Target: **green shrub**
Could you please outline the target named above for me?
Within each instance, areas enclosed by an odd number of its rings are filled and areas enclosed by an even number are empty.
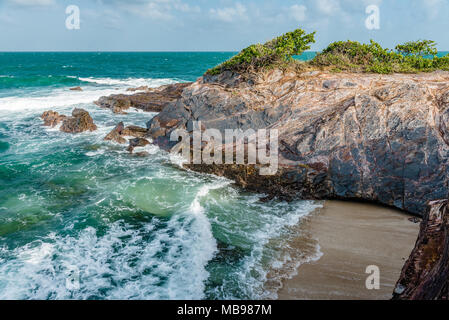
[[[372,40],[367,44],[351,41],[341,41],[332,43],[312,60],[306,63],[298,63],[294,64],[299,72],[303,70],[320,68],[329,70],[333,72],[364,72],[384,74],[397,73],[409,73],[428,72],[436,70],[449,70],[449,55],[442,57],[437,57],[436,42],[429,40],[424,40],[409,42],[396,46],[395,51],[384,48],[378,43]],[[308,34],[303,29],[297,29],[274,39],[264,44],[257,44],[249,46],[227,61],[207,71],[207,75],[216,75],[226,71],[230,71],[245,74],[275,67],[281,68],[293,65],[294,61],[292,55],[299,55],[310,48],[310,44],[315,42],[315,32]]]
[[[299,55],[310,48],[310,44],[315,42],[315,32],[308,34],[303,29],[298,29],[292,32],[289,32],[268,42],[265,44],[258,44],[252,45],[244,49],[238,54],[220,65],[207,71],[206,74],[211,75],[216,75],[226,71],[231,71],[239,73],[245,73],[251,71],[258,71],[262,69],[281,65],[289,62],[293,60],[292,55]]]
[[[436,43],[429,40],[425,40],[407,43],[396,47],[397,52],[384,48],[379,44],[371,40],[369,44],[363,44],[351,41],[333,43],[315,57],[309,64],[314,67],[327,68],[331,70],[339,69],[337,70],[356,72],[366,72],[384,74],[397,73],[408,73],[427,72],[440,69],[445,70],[449,70],[449,56],[439,58],[435,49]],[[429,59],[425,56],[432,56]]]
[[[408,42],[404,44],[396,46],[395,50],[405,56],[413,56],[411,55],[419,56],[423,56],[430,55],[434,56],[437,55],[436,43],[434,41],[430,40],[420,40],[418,41],[414,41]]]

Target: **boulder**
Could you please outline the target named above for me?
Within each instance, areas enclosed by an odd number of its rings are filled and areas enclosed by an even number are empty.
[[[87,131],[94,131],[98,128],[94,123],[92,118],[86,110],[77,108],[73,110],[71,117],[66,117],[63,121],[62,125],[60,129],[62,132],[71,133],[79,133]]]
[[[78,86],[79,87],[75,87],[69,89],[72,91],[83,91],[83,89],[82,88]]]

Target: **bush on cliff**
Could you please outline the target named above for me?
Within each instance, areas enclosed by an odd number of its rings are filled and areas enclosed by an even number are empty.
[[[438,52],[436,48],[436,44],[434,41],[428,40],[421,40],[419,41],[414,41],[408,42],[404,44],[396,46],[396,51],[405,56],[413,56],[411,55],[418,56],[433,56],[437,55]]]
[[[226,71],[231,71],[239,73],[246,73],[250,71],[258,71],[262,69],[287,64],[293,60],[292,55],[299,55],[310,48],[310,44],[315,42],[315,32],[308,34],[303,29],[299,29],[287,33],[264,44],[258,44],[252,45],[244,49],[238,54],[222,64],[207,71],[206,74],[211,75],[216,75]]]
[[[331,44],[314,58],[309,64],[315,67],[327,68],[334,71],[368,72],[384,74],[395,73],[407,73],[428,72],[438,70],[449,70],[449,56],[441,57],[437,57],[436,43],[429,40],[425,40],[405,43],[396,47],[396,52],[388,49],[382,48],[381,45],[371,40],[369,44],[362,44],[358,42],[348,41],[335,42]]]

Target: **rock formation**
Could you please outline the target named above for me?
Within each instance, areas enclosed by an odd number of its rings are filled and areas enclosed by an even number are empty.
[[[72,113],[70,117],[63,115],[51,110],[50,111],[46,111],[40,116],[44,121],[44,126],[49,126],[54,127],[62,122],[60,129],[60,131],[68,133],[79,133],[87,131],[95,131],[97,128],[92,119],[90,115],[86,110],[82,109],[75,108]]]
[[[419,236],[416,245],[404,267],[400,278],[396,286],[394,293],[394,299],[399,300],[449,300],[449,217],[448,200],[432,201],[421,225]]]
[[[161,148],[169,150],[177,143],[169,141],[170,133],[177,128],[186,128],[194,121],[200,121],[205,128],[254,130],[266,128],[279,130],[279,171],[275,176],[262,177],[250,166],[190,165],[190,169],[227,176],[248,189],[266,193],[286,199],[360,199],[389,205],[422,216],[429,201],[444,199],[448,193],[449,117],[449,72],[438,72],[430,74],[408,75],[339,74],[312,72],[299,75],[273,71],[257,79],[244,81],[235,75],[229,74],[223,78],[204,77],[185,89],[180,99],[170,104],[148,124],[149,134]]]
[[[142,138],[146,136],[147,132],[147,129],[133,125],[125,127],[123,122],[120,122],[104,139],[104,140],[109,141],[114,141],[120,144],[124,144],[128,141],[124,138],[127,137]]]
[[[121,122],[116,125],[116,127],[103,139],[106,141],[112,141],[116,142],[120,144],[124,144],[126,143],[126,139],[122,137],[122,135],[124,128],[124,124],[125,123]]]
[[[130,108],[134,108],[149,112],[159,112],[169,104],[180,98],[183,89],[189,85],[189,83],[179,83],[175,84],[169,85],[154,89],[149,89],[145,92],[141,92],[131,95],[120,94],[107,97],[102,97],[97,101],[93,102],[100,107],[109,109],[113,112],[119,114],[126,114],[126,110]]]
[[[41,116],[41,119],[43,119],[44,123],[43,125],[46,126],[54,127],[63,121],[66,117],[65,115],[61,115],[57,112],[50,110],[49,111],[45,111]]]
[[[65,118],[60,129],[62,132],[71,133],[79,133],[87,131],[94,131],[98,128],[94,123],[92,118],[86,110],[77,108],[72,111],[72,116]]]

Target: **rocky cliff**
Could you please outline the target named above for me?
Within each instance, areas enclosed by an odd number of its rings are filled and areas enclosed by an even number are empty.
[[[449,72],[413,75],[338,74],[311,72],[300,75],[273,71],[249,80],[229,73],[214,77],[204,77],[184,89],[181,98],[170,104],[148,124],[149,133],[156,143],[167,150],[174,146],[169,141],[170,132],[176,128],[188,128],[192,121],[201,121],[204,128],[255,130],[263,128],[279,129],[279,161],[280,169],[275,176],[261,178],[251,166],[191,165],[190,169],[227,176],[246,188],[287,199],[297,198],[318,199],[356,199],[372,201],[395,207],[422,216],[426,211],[427,203],[434,200],[445,199],[448,192],[449,118]]]

